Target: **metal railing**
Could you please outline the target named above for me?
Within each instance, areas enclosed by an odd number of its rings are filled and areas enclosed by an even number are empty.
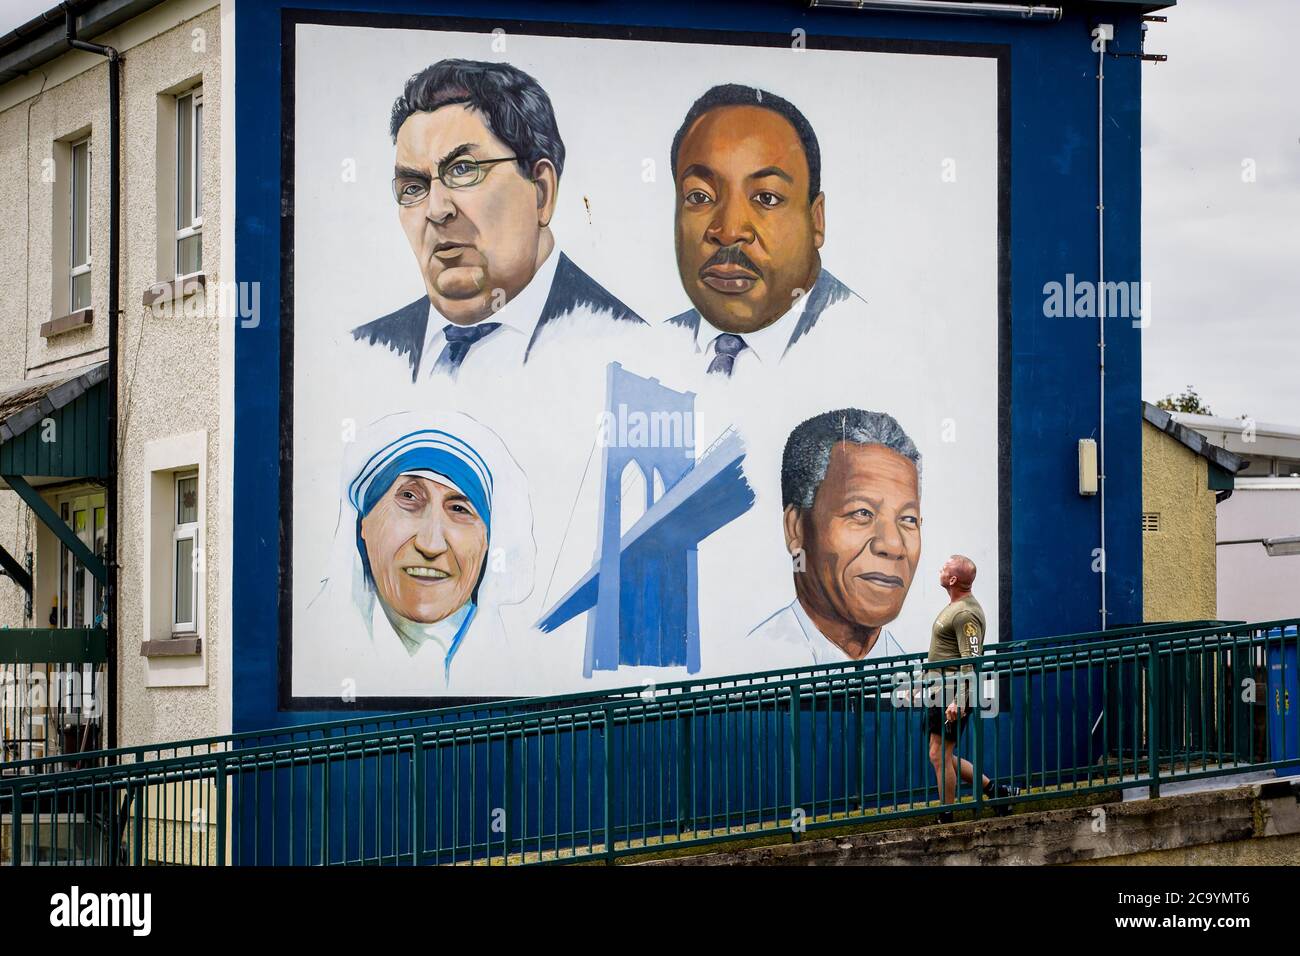
[[[13,864],[43,862],[333,865],[338,864],[527,863],[599,860],[779,834],[796,837],[816,829],[960,810],[982,811],[1009,803],[966,781],[949,794],[930,764],[924,705],[947,706],[956,688],[913,654],[900,658],[614,691],[595,699],[554,698],[501,705],[501,712],[453,719],[445,712],[399,715],[353,731],[343,722],[224,738],[208,752],[161,756],[166,746],[83,770],[0,778],[0,859]],[[984,657],[943,663],[969,669],[968,689],[976,710],[956,750],[980,776],[1021,788],[1016,803],[1139,786],[1155,794],[1166,781],[1299,765],[1295,706],[1297,620],[1242,626],[1143,629],[1142,633],[990,645]]]
[[[26,766],[51,771],[83,767],[81,754],[101,748],[103,721],[102,707],[107,655],[106,631],[95,629],[0,629],[0,776],[25,772]]]
[[[471,706],[460,705],[377,715],[363,714],[356,717],[290,725],[284,727],[98,750],[86,749],[78,754],[77,767],[98,766],[218,753],[257,745],[299,742],[434,724],[450,720],[470,721],[604,701],[638,698],[647,693],[647,684],[601,690],[503,700]],[[737,675],[688,679],[653,685],[657,695],[728,688],[742,684],[779,681],[818,674],[847,673],[888,663],[910,666],[925,659],[926,652],[917,652],[864,662],[845,662],[828,665],[787,667]],[[1133,635],[1150,635],[1245,622],[1192,621],[1151,623],[1104,631],[1040,637],[987,645],[986,653],[993,654],[1039,646],[1053,646]],[[37,775],[67,769],[65,760],[60,755],[7,759],[0,766],[4,774]]]

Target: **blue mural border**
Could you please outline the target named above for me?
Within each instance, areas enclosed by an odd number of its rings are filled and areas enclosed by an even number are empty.
[[[1050,393],[1028,362],[1042,350],[1027,310],[1012,318],[1012,287],[1024,294],[1060,272],[1044,262],[1075,259],[1078,271],[1088,273],[1089,221],[1080,214],[1067,234],[1053,237],[1050,221],[1020,211],[1059,186],[1040,168],[1013,176],[1010,162],[1042,138],[1033,122],[1043,120],[1050,135],[1065,127],[1066,151],[1050,158],[1062,179],[1082,179],[1061,204],[1081,213],[1096,202],[1070,159],[1087,140],[1077,131],[1096,121],[1085,89],[1063,105],[1037,82],[1036,69],[1060,47],[1086,30],[1091,13],[1067,13],[1067,24],[1049,28],[1030,24],[901,16],[863,17],[850,12],[809,11],[779,0],[758,0],[747,12],[744,34],[726,28],[735,11],[718,2],[555,2],[541,12],[529,3],[485,3],[502,16],[468,20],[430,16],[428,2],[323,0],[311,11],[270,3],[236,5],[236,277],[263,283],[266,301],[292,304],[292,191],[282,174],[292,146],[292,23],[384,21],[385,26],[454,29],[498,27],[533,33],[738,44],[788,46],[791,27],[805,28],[809,48],[993,56],[999,61],[999,518],[1001,639],[1009,639],[1013,620],[1029,634],[1043,633],[1046,620],[1066,631],[1096,610],[1084,577],[1042,593],[1041,548],[1064,535],[1086,540],[1097,520],[1081,503],[1056,496],[1061,480],[1039,481],[1039,472],[1068,463],[1078,431],[1096,423],[1097,408],[1074,394],[1052,406],[1013,414],[1012,392]],[[236,333],[232,707],[235,730],[420,705],[414,699],[285,700],[289,609],[282,588],[291,587],[292,567],[278,559],[291,539],[282,483],[292,479],[291,408],[275,385],[291,381],[291,312]],[[1121,330],[1107,352],[1112,380],[1106,425],[1119,453],[1138,451],[1136,473],[1126,464],[1112,470],[1108,505],[1109,571],[1124,593],[1111,601],[1115,620],[1141,619],[1140,536],[1121,533],[1130,514],[1140,513],[1140,430],[1121,409],[1139,390],[1140,347]],[[1108,272],[1137,274],[1139,227],[1133,201],[1139,196],[1140,78],[1137,60],[1108,66],[1108,103],[1116,103],[1119,147],[1107,156],[1107,184],[1124,212],[1107,215]],[[1074,346],[1096,339],[1094,329],[1062,328],[1062,341],[1046,357],[1073,372],[1095,368],[1095,357]],[[1105,18],[1117,23],[1117,45],[1134,45],[1139,17],[1107,10]],[[279,89],[282,111],[267,110],[265,91]],[[1049,454],[1024,454],[1046,438],[1054,442]],[[429,703],[470,706],[481,699],[438,699]],[[1012,589],[1023,576],[1034,591]],[[1013,236],[1019,259],[1012,268]]]

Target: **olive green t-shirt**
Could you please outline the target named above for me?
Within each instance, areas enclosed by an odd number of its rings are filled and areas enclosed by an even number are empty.
[[[966,658],[978,656],[982,653],[986,627],[986,619],[982,607],[973,595],[967,595],[959,600],[948,604],[940,613],[933,624],[928,660],[933,662],[953,658]]]
[[[933,625],[931,641],[928,656],[928,661],[976,657],[982,654],[986,629],[986,620],[982,607],[972,594],[957,601],[951,602],[940,612]],[[957,703],[964,709],[967,701],[966,679],[955,681],[956,687],[947,693],[954,693]],[[944,668],[945,683],[954,678],[959,668]],[[959,669],[968,679],[973,670],[972,665],[965,665]]]

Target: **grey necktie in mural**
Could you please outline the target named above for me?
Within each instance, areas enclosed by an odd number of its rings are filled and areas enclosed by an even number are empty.
[[[448,325],[444,331],[447,343],[434,365],[434,372],[453,374],[457,371],[473,345],[501,326],[500,322],[481,322],[467,327]]]
[[[748,347],[741,336],[730,333],[723,333],[714,340],[715,350],[715,356],[707,369],[707,373],[720,373],[727,376],[731,376],[737,355]]]

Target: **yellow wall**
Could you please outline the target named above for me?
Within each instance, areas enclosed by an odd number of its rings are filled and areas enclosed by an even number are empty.
[[[1216,529],[1215,492],[1207,488],[1208,462],[1159,429],[1143,421],[1143,512],[1159,514],[1159,531],[1143,531],[1143,583],[1145,621],[1211,619],[1216,618]]]

